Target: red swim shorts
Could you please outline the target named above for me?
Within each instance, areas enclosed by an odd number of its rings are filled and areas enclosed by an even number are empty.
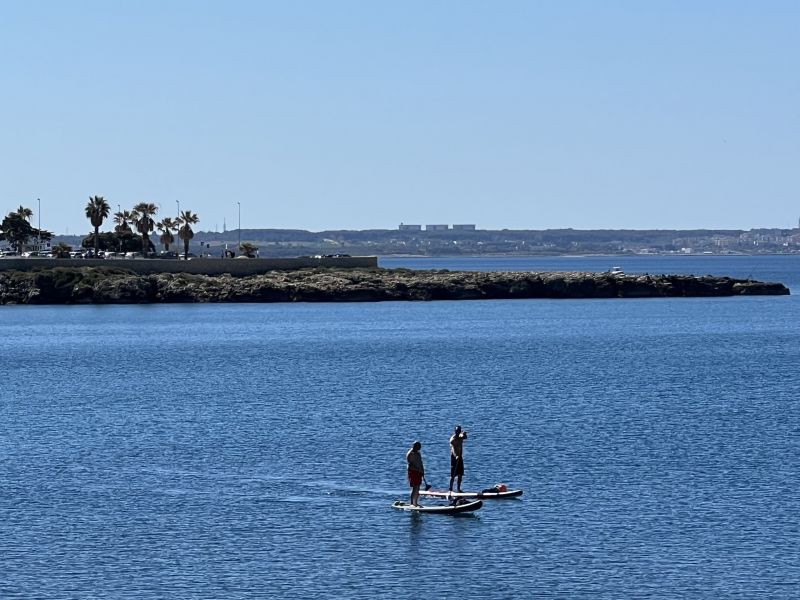
[[[411,487],[419,486],[422,482],[422,473],[408,468],[407,475],[408,473],[408,480]]]

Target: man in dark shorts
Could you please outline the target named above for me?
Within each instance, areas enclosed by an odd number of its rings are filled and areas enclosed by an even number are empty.
[[[421,453],[421,442],[415,441],[406,455],[406,459],[408,464],[407,471],[407,476],[411,489],[410,502],[412,506],[417,506],[419,495],[419,489],[424,476],[424,468]]]
[[[467,433],[461,429],[460,425],[456,425],[454,433],[450,438],[451,475],[450,477],[449,489],[452,493],[454,480],[457,476],[457,491],[461,493],[462,478],[464,473],[463,454],[463,443],[467,438]]]

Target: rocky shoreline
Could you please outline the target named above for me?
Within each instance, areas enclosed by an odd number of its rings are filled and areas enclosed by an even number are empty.
[[[791,292],[783,284],[734,279],[728,277],[677,275],[632,275],[601,273],[418,271],[403,269],[308,269],[270,272],[246,277],[193,275],[184,273],[167,273],[139,275],[125,269],[101,267],[58,267],[28,271],[0,271],[0,304],[124,304],[157,303],[278,302],[349,302],[459,300],[530,298],[572,299],[591,298],[717,297],[747,295],[786,295]]]

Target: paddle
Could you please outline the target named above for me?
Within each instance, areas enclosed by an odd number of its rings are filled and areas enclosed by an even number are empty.
[[[429,491],[432,487],[432,486],[428,484],[424,474],[422,476],[423,481],[425,484],[425,491]]]

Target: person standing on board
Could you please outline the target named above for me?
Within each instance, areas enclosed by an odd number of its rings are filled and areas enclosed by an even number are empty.
[[[407,471],[407,475],[411,491],[410,500],[412,506],[417,506],[419,495],[419,489],[424,476],[424,468],[421,453],[421,442],[415,441],[406,455],[406,459],[408,464]]]
[[[450,442],[451,474],[450,478],[449,489],[452,493],[454,480],[457,476],[457,491],[461,493],[462,478],[464,473],[463,454],[463,443],[467,438],[467,433],[461,429],[460,425],[455,426],[454,434],[450,438]]]

